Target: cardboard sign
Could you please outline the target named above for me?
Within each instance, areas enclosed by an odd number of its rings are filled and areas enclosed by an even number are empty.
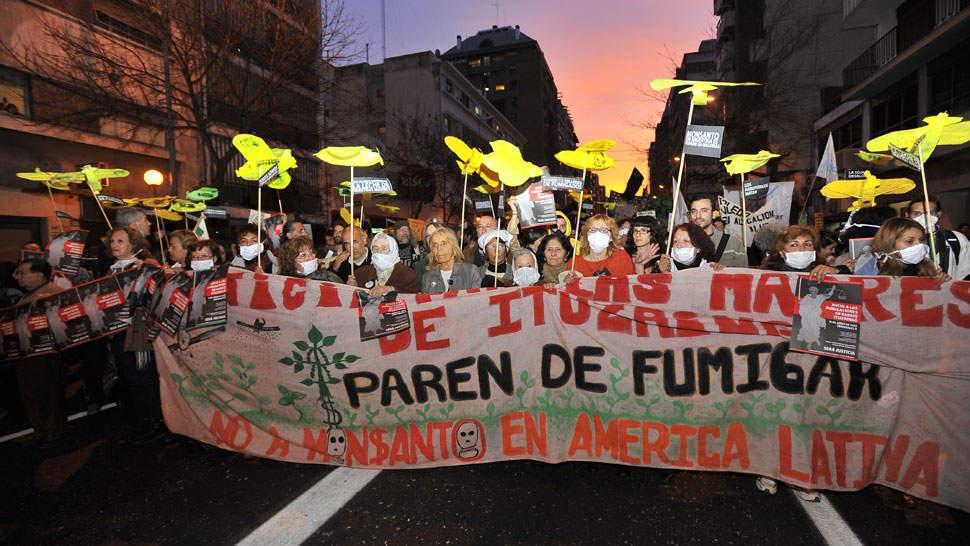
[[[745,196],[749,203],[752,201],[763,200],[767,196],[769,185],[769,177],[762,177],[756,179],[748,180],[744,180]]]
[[[918,172],[920,171],[920,164],[919,157],[915,154],[890,144],[889,149],[892,156],[908,167]]]
[[[351,189],[354,194],[379,193],[388,193],[393,191],[392,185],[389,179],[385,178],[356,177],[351,181],[352,186]]]
[[[857,283],[829,281],[820,283],[804,277],[798,279],[796,291],[799,299],[798,312],[793,319],[789,350],[834,357],[845,360],[858,360],[859,350],[860,326],[862,315],[862,283]]]
[[[542,226],[555,226],[556,220],[555,198],[553,193],[545,190],[543,185],[532,183],[527,190],[516,196],[515,205],[520,228],[524,229]]]
[[[577,191],[583,191],[584,185],[582,178],[576,177],[567,177],[561,176],[543,175],[541,178],[541,185],[544,189],[554,191],[562,190]]]
[[[855,169],[846,169],[845,179],[850,180],[865,179],[865,170]]]
[[[218,207],[208,206],[205,211],[206,218],[211,219],[218,219],[223,220],[228,219],[228,211],[223,207]]]
[[[720,158],[724,126],[717,126],[689,125],[686,131],[683,152],[686,155],[692,155],[715,158]]]

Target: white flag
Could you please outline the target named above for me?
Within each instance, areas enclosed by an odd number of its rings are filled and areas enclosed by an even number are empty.
[[[688,206],[682,192],[678,192],[676,197],[677,201],[677,208],[676,217],[672,218],[669,229],[681,224],[689,222],[689,211]],[[672,187],[676,188],[676,179],[672,179]]]
[[[200,240],[206,240],[210,239],[205,220],[205,214],[201,213],[199,216],[199,220],[193,230],[194,235]]]
[[[816,175],[817,178],[824,178],[828,183],[838,179],[838,170],[836,160],[833,137],[830,131],[824,152],[819,164]]]

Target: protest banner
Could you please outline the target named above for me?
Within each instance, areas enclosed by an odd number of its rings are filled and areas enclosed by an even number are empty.
[[[863,277],[859,363],[789,351],[792,320],[798,305],[795,274],[749,270],[714,271],[704,268],[668,275],[587,278],[554,291],[536,287],[475,290],[434,295],[398,295],[409,306],[411,329],[361,343],[356,288],[230,269],[227,286],[230,320],[225,331],[181,351],[162,335],[155,343],[166,423],[172,431],[230,450],[280,460],[371,468],[415,468],[521,459],[551,462],[588,461],[663,468],[739,472],[772,477],[807,489],[856,490],[876,483],[965,510],[970,508],[970,412],[964,403],[970,393],[966,355],[970,350],[970,283],[917,278]]]
[[[771,182],[763,205],[757,208],[749,206],[748,211],[747,223],[748,233],[747,240],[756,242],[764,249],[773,242],[775,234],[785,229],[789,224],[792,195],[794,187],[794,182]],[[729,190],[725,187],[723,196],[719,196],[719,208],[727,233],[741,240],[742,225],[741,217],[742,211],[738,190]]]

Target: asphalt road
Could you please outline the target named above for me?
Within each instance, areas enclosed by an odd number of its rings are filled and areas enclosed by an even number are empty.
[[[782,487],[775,496],[756,491],[753,476],[645,469],[605,464],[511,462],[436,469],[381,472],[330,517],[306,534],[306,544],[787,544],[826,544],[820,525],[848,531],[864,544],[965,544],[970,530],[970,514],[919,500],[910,502],[897,492],[877,486],[857,493],[825,494],[835,516],[816,524],[790,490]],[[236,544],[334,471],[331,467],[285,463],[247,457],[178,437],[147,446],[134,446],[126,441],[130,431],[111,410],[70,423],[70,439],[57,450],[41,451],[26,447],[20,439],[0,443],[0,543],[16,544]],[[285,525],[272,531],[281,545],[290,539]],[[320,490],[322,501],[340,495],[336,488]]]

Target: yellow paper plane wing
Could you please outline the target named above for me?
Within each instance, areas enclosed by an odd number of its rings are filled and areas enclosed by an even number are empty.
[[[613,148],[616,143],[614,140],[604,139],[600,139],[584,143],[576,149],[592,152],[605,152]]]
[[[938,145],[958,145],[970,141],[970,122],[964,122],[962,117],[950,116],[945,112],[923,118],[925,125],[921,127],[893,132],[874,138],[867,142],[866,147],[871,151],[887,151],[890,145],[905,149],[913,153],[917,153],[916,145],[919,141],[919,151],[925,164]]]
[[[728,173],[732,175],[747,173],[761,167],[773,158],[781,157],[780,155],[772,153],[766,150],[761,150],[755,154],[734,154],[721,159],[720,161],[724,163]]]
[[[164,220],[179,221],[183,219],[182,215],[176,212],[170,210],[164,209],[155,209],[155,214],[160,218]]]
[[[717,82],[673,79],[656,79],[650,82],[650,87],[655,90],[671,89],[677,87],[686,87],[679,91],[680,94],[692,93],[692,101],[695,105],[702,106],[707,104],[708,97],[708,93],[720,87],[751,86],[756,86],[762,84],[751,82]]]
[[[877,178],[869,171],[865,171],[865,178],[854,180],[836,180],[825,185],[820,191],[825,197],[833,199],[850,198],[856,199],[848,209],[852,211],[861,208],[876,206],[875,198],[880,195],[907,193],[915,188],[915,182],[905,178],[881,179]]]
[[[207,207],[204,202],[197,202],[189,200],[179,199],[175,199],[170,206],[170,210],[180,213],[194,213],[204,211]]]
[[[575,150],[564,150],[559,152],[554,156],[562,163],[570,167],[582,170],[597,171],[605,170],[613,167],[615,163],[613,159],[603,152],[591,152],[581,149]]]
[[[482,164],[497,174],[501,182],[506,186],[516,187],[521,185],[531,178],[542,176],[543,172],[541,168],[523,159],[519,148],[503,139],[490,142],[493,152],[482,157]]]
[[[483,155],[481,151],[476,148],[469,147],[465,142],[458,138],[453,136],[446,136],[444,139],[446,146],[457,156],[460,169],[462,174],[473,174],[480,169]]]
[[[377,207],[380,210],[387,213],[395,213],[400,211],[400,207],[391,205],[378,204]]]
[[[313,155],[322,161],[329,164],[341,166],[364,167],[371,166],[379,163],[383,165],[383,160],[379,152],[370,149],[362,146],[336,147],[332,146],[323,149]]]
[[[166,196],[162,197],[147,198],[142,200],[141,205],[146,207],[158,209],[167,208],[170,206],[175,198],[174,196]]]

